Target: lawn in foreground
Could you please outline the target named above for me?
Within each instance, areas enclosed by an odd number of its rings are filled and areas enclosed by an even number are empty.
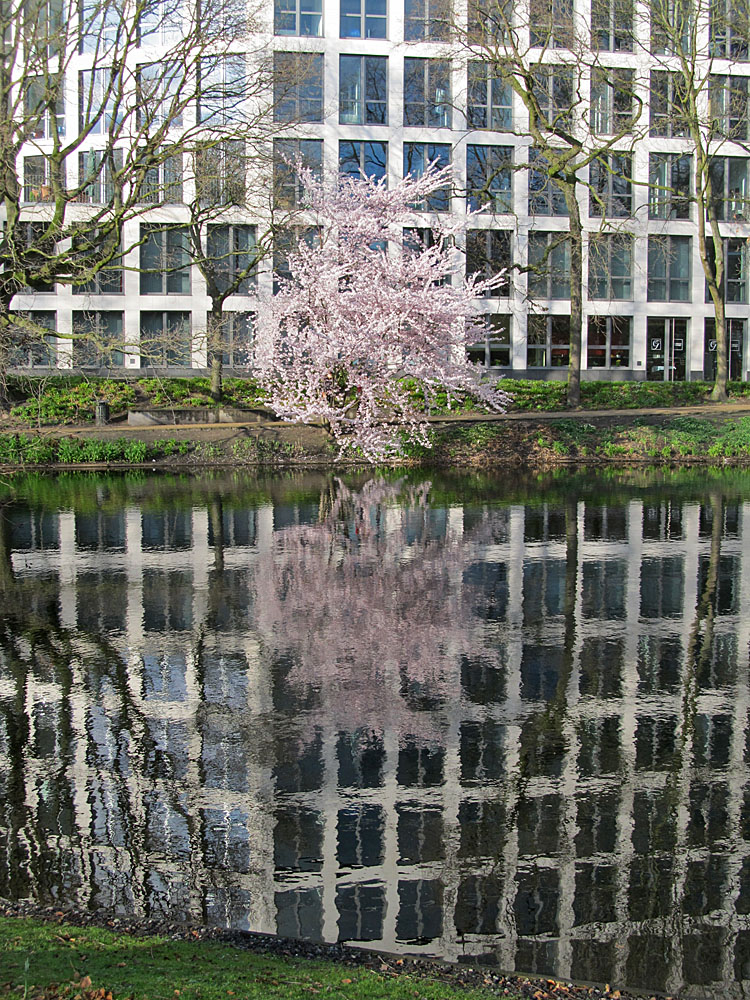
[[[487,1000],[489,991],[449,987],[444,983],[404,975],[388,979],[371,970],[304,958],[297,959],[254,953],[213,941],[172,940],[160,937],[138,937],[91,927],[81,928],[63,924],[52,924],[26,918],[0,918],[0,996],[12,992],[25,999],[62,997],[72,1000],[215,1000],[247,1000],[281,998],[309,998],[316,995],[377,1000]]]

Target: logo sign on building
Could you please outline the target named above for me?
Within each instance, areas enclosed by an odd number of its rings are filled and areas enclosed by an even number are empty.
[[[662,339],[651,339],[651,351],[660,351],[662,348]]]
[[[684,351],[684,339],[674,339],[674,351]]]
[[[714,340],[709,340],[709,352],[716,352],[717,348],[717,342],[714,338]]]

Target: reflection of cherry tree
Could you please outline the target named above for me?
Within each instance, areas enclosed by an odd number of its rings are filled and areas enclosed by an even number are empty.
[[[464,582],[464,571],[474,547],[452,533],[448,521],[440,521],[428,503],[429,482],[415,486],[373,479],[355,492],[336,479],[321,498],[321,518],[317,523],[286,528],[276,533],[273,548],[259,567],[256,601],[258,626],[269,654],[290,665],[286,681],[295,692],[317,690],[331,716],[347,729],[379,723],[394,726],[402,733],[412,732],[417,711],[421,728],[434,725],[434,709],[445,704],[459,688],[461,658],[482,648],[481,622],[473,613],[475,602]],[[487,657],[497,658],[496,650],[483,649]]]

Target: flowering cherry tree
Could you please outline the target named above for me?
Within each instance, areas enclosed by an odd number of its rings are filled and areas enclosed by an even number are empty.
[[[260,380],[268,394],[270,407],[285,421],[323,422],[342,452],[356,448],[371,462],[397,453],[403,440],[430,445],[422,406],[414,401],[414,380],[423,388],[425,405],[429,408],[439,391],[472,394],[494,409],[502,409],[507,397],[483,379],[483,369],[466,358],[466,345],[477,340],[482,321],[475,300],[504,280],[501,274],[488,279],[461,275],[462,255],[453,242],[464,224],[451,217],[432,217],[431,240],[423,241],[414,236],[424,224],[414,211],[451,180],[449,170],[431,167],[420,177],[408,177],[389,189],[384,182],[341,177],[335,184],[319,181],[308,171],[300,170],[311,226],[287,257],[285,275],[276,274],[278,293],[263,303],[259,319],[265,340],[258,356]]]

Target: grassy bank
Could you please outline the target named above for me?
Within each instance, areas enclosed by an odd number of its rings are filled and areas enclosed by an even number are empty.
[[[139,937],[98,928],[52,924],[26,918],[0,918],[0,994],[14,992],[27,1000],[63,998],[70,1000],[222,1000],[234,997],[244,1000],[294,1000],[318,995],[355,1000],[481,1000],[490,997],[490,990],[455,987],[425,976],[388,975],[389,967],[384,965],[383,973],[371,968],[300,957],[283,957],[244,950],[219,941],[174,939],[155,936]],[[511,999],[524,995],[503,988],[499,992]]]

